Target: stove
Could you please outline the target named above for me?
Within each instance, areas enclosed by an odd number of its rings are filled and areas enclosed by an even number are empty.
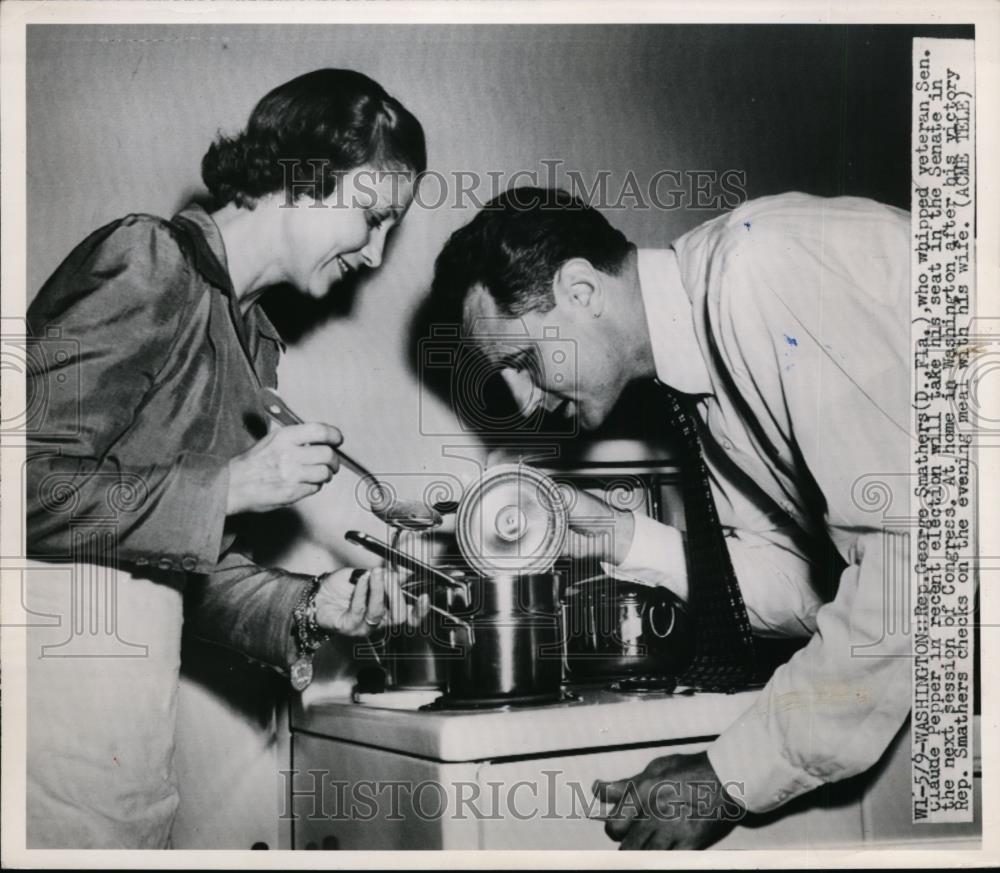
[[[434,691],[407,690],[334,698],[316,698],[292,711],[292,772],[286,809],[292,809],[293,847],[303,849],[547,849],[615,848],[594,816],[601,811],[582,812],[594,779],[621,778],[638,772],[658,755],[699,751],[752,704],[754,691],[730,695],[655,690],[627,693],[600,686],[575,686],[561,700],[534,705],[478,709],[446,709],[433,706]]]

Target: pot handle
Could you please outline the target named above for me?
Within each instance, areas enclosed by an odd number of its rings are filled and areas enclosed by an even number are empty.
[[[565,680],[569,681],[571,672],[569,660],[569,629],[568,606],[564,600],[561,600],[559,604],[560,611],[559,616],[561,656],[562,664],[562,674]]]
[[[432,566],[373,537],[358,531],[350,530],[345,533],[345,539],[370,551],[399,567],[425,574],[438,583],[450,587],[459,587],[463,584],[458,580],[453,579],[443,572]]]
[[[475,639],[474,629],[471,624],[457,617],[445,610],[432,604],[428,604],[428,608],[436,614],[448,620],[465,629],[469,636],[469,646],[474,645]],[[413,601],[419,600],[419,597],[415,595],[403,588],[399,589],[403,595]]]
[[[671,635],[676,623],[676,611],[672,604],[661,602],[653,603],[649,608],[646,615],[647,619],[646,623],[653,637],[661,640],[666,639]],[[657,620],[660,612],[669,612],[667,617]],[[664,623],[668,617],[669,621],[664,630]]]

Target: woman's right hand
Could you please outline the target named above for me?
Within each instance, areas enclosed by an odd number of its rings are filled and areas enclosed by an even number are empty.
[[[333,448],[342,444],[342,435],[336,427],[317,422],[313,422],[276,428],[247,451],[231,459],[229,463],[229,486],[227,504],[227,516],[245,512],[265,512],[294,503],[319,491],[339,469],[339,459]]]

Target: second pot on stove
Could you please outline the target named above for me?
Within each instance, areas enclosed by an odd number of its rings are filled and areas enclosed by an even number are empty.
[[[563,599],[562,616],[565,638],[567,680],[572,682],[625,677],[641,677],[652,681],[676,679],[689,664],[693,655],[693,632],[689,614],[683,602],[666,588],[645,586],[599,575],[568,587]]]
[[[445,660],[445,705],[468,706],[546,702],[560,697],[563,667],[560,614],[561,577],[553,572],[539,574],[479,576],[470,579],[468,604],[449,610],[469,627],[458,627],[454,632],[455,649]]]

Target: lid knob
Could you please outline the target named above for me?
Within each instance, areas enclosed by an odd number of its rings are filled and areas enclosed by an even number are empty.
[[[496,518],[496,531],[498,536],[505,541],[512,542],[519,540],[524,536],[527,524],[527,519],[524,512],[516,505],[509,505],[500,510]]]

